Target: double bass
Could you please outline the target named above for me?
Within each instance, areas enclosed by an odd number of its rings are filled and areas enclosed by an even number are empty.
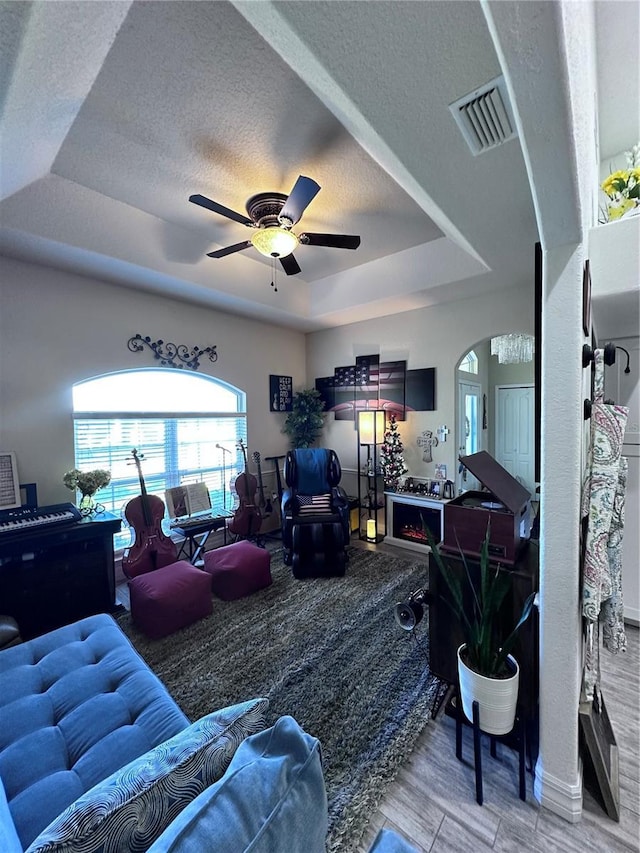
[[[241,438],[237,446],[241,449],[244,461],[244,472],[239,475],[235,482],[235,487],[239,500],[239,506],[228,526],[229,531],[234,535],[246,538],[256,535],[259,531],[262,523],[262,515],[255,501],[257,482],[256,478],[248,472],[246,451]]]
[[[125,517],[135,533],[135,543],[125,552],[122,562],[122,568],[126,577],[130,578],[169,565],[177,560],[176,544],[163,532],[161,524],[165,514],[165,505],[159,497],[147,493],[140,462],[144,455],[133,449],[132,454],[137,470],[140,484],[141,494],[128,502],[125,508]]]

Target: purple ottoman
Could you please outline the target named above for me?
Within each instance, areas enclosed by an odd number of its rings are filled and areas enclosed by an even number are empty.
[[[227,601],[238,599],[268,586],[272,583],[270,568],[270,552],[247,541],[243,540],[226,546],[206,552],[204,558],[204,571],[211,579],[211,588],[214,594],[221,599]]]
[[[134,624],[151,639],[158,639],[175,632],[212,613],[211,580],[210,575],[192,566],[188,561],[179,561],[162,568],[139,575],[129,581],[131,613]]]

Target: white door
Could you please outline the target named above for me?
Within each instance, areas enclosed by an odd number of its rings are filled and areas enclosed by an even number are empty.
[[[473,382],[458,382],[459,397],[458,402],[458,456],[470,455],[481,450],[481,385]],[[463,491],[476,490],[480,488],[478,481],[466,468],[456,475],[457,492]]]
[[[496,423],[495,438],[496,460],[534,496],[535,490],[534,461],[534,386],[497,386],[496,391]]]

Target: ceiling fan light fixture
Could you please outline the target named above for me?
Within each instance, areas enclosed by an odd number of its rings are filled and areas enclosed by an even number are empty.
[[[251,238],[252,245],[262,254],[267,257],[281,258],[290,255],[297,247],[299,243],[298,239],[294,233],[284,228],[277,226],[270,226],[256,231]]]

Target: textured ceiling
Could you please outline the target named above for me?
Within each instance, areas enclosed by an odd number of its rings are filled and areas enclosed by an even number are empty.
[[[182,2],[0,2],[2,141],[0,164],[0,252],[308,330],[506,288],[530,286],[532,248],[538,236],[520,141],[516,138],[476,158],[471,154],[447,106],[502,73],[480,2],[225,2]],[[248,197],[261,191],[289,192],[300,173],[314,178],[323,188],[306,210],[297,230],[361,235],[358,251],[301,246],[295,252],[302,274],[287,278],[278,264],[278,293],[271,288],[272,264],[252,249],[221,259],[206,258],[207,251],[249,239],[246,227],[187,202],[197,192],[243,214]],[[608,68],[606,38],[598,39],[601,68]],[[607,136],[601,122],[601,148],[615,144]],[[609,15],[601,21],[614,30],[621,22]],[[616,123],[616,139],[626,132]],[[554,122],[551,107],[544,121]]]

